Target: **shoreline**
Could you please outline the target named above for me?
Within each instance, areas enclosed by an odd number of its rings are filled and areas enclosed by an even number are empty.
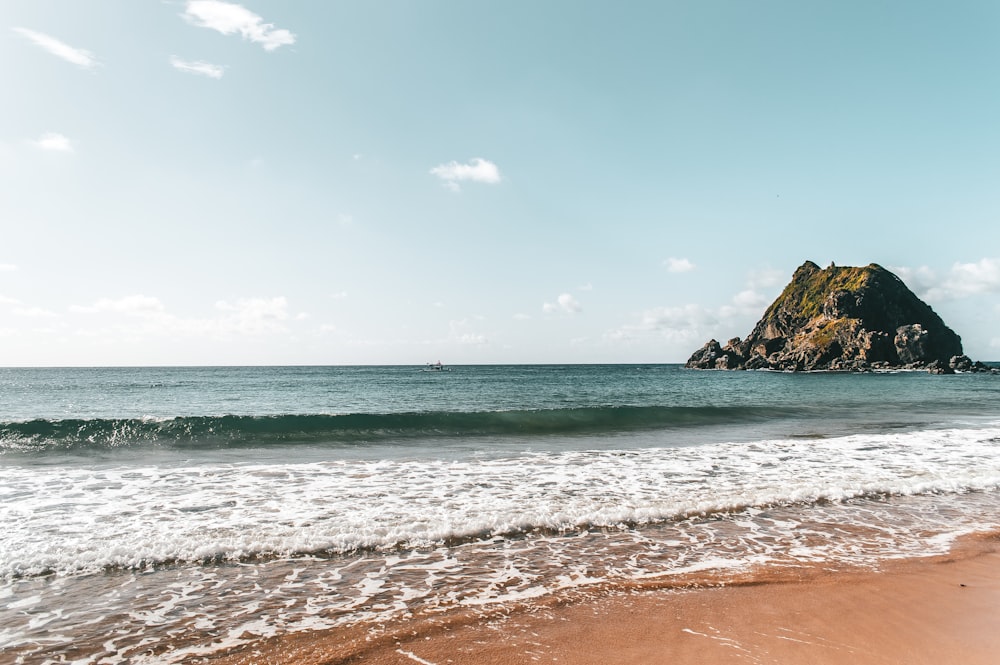
[[[697,578],[647,581],[624,588],[608,586],[492,608],[487,613],[468,611],[405,619],[383,624],[280,635],[207,657],[192,658],[185,662],[230,665],[257,663],[412,665],[532,664],[537,663],[691,665],[702,663],[812,663],[816,665],[916,663],[985,665],[996,661],[1000,636],[1000,533],[964,537],[945,555],[884,562],[879,570],[826,570],[822,565],[760,570],[707,585]]]

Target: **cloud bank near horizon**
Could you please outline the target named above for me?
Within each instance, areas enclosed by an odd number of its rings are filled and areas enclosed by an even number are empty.
[[[939,302],[985,294],[1000,294],[1000,258],[984,257],[977,262],[955,262],[945,276],[940,276],[933,270],[926,266],[916,268],[902,267],[891,268],[918,296],[930,303]]]

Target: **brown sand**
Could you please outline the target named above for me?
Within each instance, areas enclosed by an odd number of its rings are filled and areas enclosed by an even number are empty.
[[[457,617],[399,624],[375,633],[356,630],[284,636],[222,658],[223,663],[368,663],[374,665],[502,665],[548,663],[583,665],[630,664],[677,665],[745,663],[839,665],[935,664],[992,665],[1000,662],[1000,544],[992,538],[966,542],[949,557],[896,563],[881,572],[828,574],[817,571],[795,574],[799,579],[692,589],[653,589],[606,593],[581,600],[552,600],[547,607],[532,606],[488,620]]]

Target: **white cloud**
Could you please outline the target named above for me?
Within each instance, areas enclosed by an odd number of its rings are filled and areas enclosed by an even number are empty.
[[[58,152],[73,152],[73,148],[71,140],[65,136],[58,133],[50,132],[42,135],[38,140],[31,142],[38,148],[44,150]]]
[[[18,270],[18,266],[14,264],[0,263],[0,272],[10,272]]]
[[[467,164],[460,164],[454,161],[431,168],[429,172],[444,181],[446,187],[454,191],[460,191],[459,182],[468,181],[489,184],[496,184],[501,182],[502,178],[497,165],[487,160],[480,158],[474,158]]]
[[[18,304],[21,302],[17,299],[13,298],[0,294],[0,304]]]
[[[558,296],[556,303],[549,303],[547,302],[543,304],[543,312],[550,313],[562,312],[572,314],[578,313],[582,311],[582,307],[578,301],[569,293],[564,293]]]
[[[936,287],[939,283],[937,275],[928,266],[922,266],[918,268],[900,267],[891,267],[890,270],[895,274],[913,291],[922,298],[926,298],[927,292],[931,289]]]
[[[941,278],[932,270],[925,266],[914,269],[906,267],[891,268],[919,297],[931,302],[938,302],[950,299],[962,298],[985,293],[1000,293],[1000,259],[992,258],[983,258],[977,262],[967,263],[955,263],[945,277]]]
[[[681,258],[669,257],[664,262],[664,264],[670,273],[680,273],[689,272],[695,269],[695,264],[686,258]]]
[[[187,61],[175,56],[171,56],[170,63],[175,69],[184,72],[196,74],[216,79],[221,79],[224,74],[225,68],[221,66],[202,61]]]
[[[571,312],[578,312],[582,309],[580,304],[574,297],[569,294],[561,294],[558,298],[559,305],[564,311]]]
[[[98,64],[95,56],[90,52],[86,50],[72,47],[57,39],[48,35],[22,27],[15,27],[11,29],[50,53],[71,63],[86,69],[91,69]]]
[[[944,285],[945,289],[958,296],[963,296],[984,293],[1000,293],[1000,259],[984,258],[975,263],[957,263],[953,265],[951,272]]]
[[[272,51],[284,45],[295,44],[296,36],[288,30],[275,28],[273,24],[263,22],[262,18],[241,5],[217,0],[189,0],[182,16],[194,25],[213,29],[225,35],[240,33],[244,39],[260,44],[266,51]]]

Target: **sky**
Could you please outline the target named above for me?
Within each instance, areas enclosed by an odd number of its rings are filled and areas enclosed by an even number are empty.
[[[993,2],[768,1],[362,0],[7,0],[0,9],[0,366],[586,363],[681,363],[707,340],[745,336],[801,263],[883,266],[895,272],[957,332],[972,359],[1000,360],[1000,4]]]

